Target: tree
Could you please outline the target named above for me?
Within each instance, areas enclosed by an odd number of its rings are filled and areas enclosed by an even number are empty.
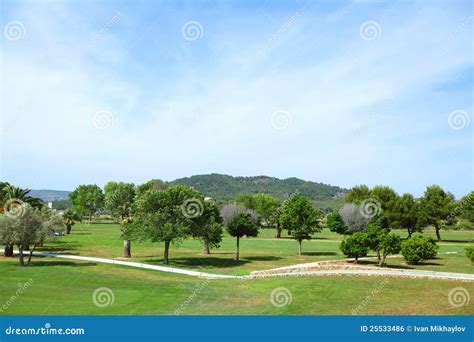
[[[343,254],[348,257],[353,258],[355,263],[358,263],[358,259],[367,255],[368,251],[367,242],[367,237],[365,233],[360,232],[356,232],[341,242],[340,249]]]
[[[114,216],[118,216],[122,220],[130,216],[131,212],[131,208],[135,198],[135,188],[134,184],[130,183],[118,182],[109,182],[104,186],[105,198],[105,204],[106,208],[110,210]]]
[[[344,235],[349,233],[350,232],[345,225],[340,214],[336,211],[331,211],[327,216],[326,223],[331,232],[335,232],[339,234],[343,234]]]
[[[370,192],[370,196],[369,203],[374,206],[380,206],[376,208],[372,208],[375,220],[377,221],[379,226],[383,228],[390,228],[392,221],[393,214],[395,206],[398,202],[399,197],[397,193],[391,188],[387,186],[383,186],[379,185],[372,188]]]
[[[431,259],[436,257],[437,253],[438,247],[435,242],[434,239],[420,235],[414,235],[408,239],[403,241],[401,245],[401,253],[404,257],[406,261],[413,264],[417,264],[421,261]]]
[[[205,200],[198,204],[202,206],[202,212],[191,218],[193,224],[191,227],[190,235],[194,238],[201,240],[203,243],[203,254],[210,255],[210,247],[215,248],[219,248],[222,240],[223,228],[222,224],[223,222],[218,206],[213,200]]]
[[[224,225],[228,225],[232,218],[238,214],[242,213],[242,212],[250,214],[253,222],[257,223],[258,221],[258,216],[255,211],[254,211],[243,206],[238,204],[231,203],[223,206],[222,207],[220,211],[221,215],[223,219]]]
[[[37,246],[43,243],[45,239],[62,230],[62,219],[60,215],[56,214],[48,208],[36,209],[24,202],[21,206],[17,215],[6,215],[0,222],[0,235],[3,243],[17,245],[19,250],[19,256],[20,266],[29,266],[33,253]],[[33,245],[26,263],[24,259],[24,252],[27,247]]]
[[[136,193],[139,196],[143,195],[143,194],[149,190],[163,190],[167,189],[170,185],[170,184],[159,179],[153,179],[143,184],[137,186]]]
[[[339,210],[339,214],[341,218],[348,230],[348,232],[352,232],[363,231],[367,228],[367,226],[371,219],[370,217],[362,215],[360,208],[360,206],[352,203],[347,203]]]
[[[368,186],[364,185],[360,185],[352,187],[346,195],[344,199],[345,202],[348,203],[360,204],[363,200],[370,198],[370,190]]]
[[[259,221],[261,225],[268,226],[275,226],[276,230],[276,237],[279,238],[281,234],[279,227],[279,221],[276,219],[278,215],[277,211],[280,205],[280,201],[269,195],[261,193],[256,194],[239,194],[236,198],[236,203],[240,204],[251,210],[255,211],[258,216]]]
[[[41,199],[29,196],[31,189],[25,189],[14,186],[6,182],[2,182],[4,183],[0,183],[0,197],[1,207],[2,213],[3,211],[15,213],[21,207],[22,203],[27,203],[35,208],[40,209],[45,205]],[[6,244],[4,251],[4,257],[13,257],[13,244]]]
[[[80,215],[78,215],[76,211],[72,209],[69,209],[64,212],[63,217],[66,227],[66,234],[70,234],[72,227],[75,223],[75,221],[80,219]]]
[[[125,235],[141,241],[148,240],[152,242],[164,242],[164,264],[168,264],[169,260],[169,248],[171,243],[177,243],[186,237],[191,229],[193,223],[191,219],[185,215],[190,200],[203,200],[203,195],[191,188],[186,186],[176,185],[178,186],[171,186],[164,190],[156,190],[152,189],[146,192],[137,199],[133,207],[134,213],[134,219],[132,223],[126,225]]]
[[[469,247],[465,247],[465,251],[466,255],[470,260],[470,261],[474,263],[474,246],[467,246]]]
[[[433,185],[427,187],[422,198],[420,200],[420,209],[419,214],[420,226],[425,227],[431,225],[435,228],[436,234],[438,241],[441,241],[440,231],[442,227],[452,226],[455,221],[455,216],[450,214],[455,211],[456,204],[454,196],[450,193],[444,191],[439,185]]]
[[[240,251],[240,239],[244,236],[250,237],[254,237],[258,235],[258,226],[255,220],[250,213],[243,211],[237,213],[231,217],[226,227],[228,232],[230,236],[236,237],[236,260],[239,261]]]
[[[385,262],[387,256],[399,253],[401,248],[401,241],[402,243],[400,236],[397,235],[393,233],[389,233],[384,235],[380,242],[379,249],[380,253],[382,256],[381,260],[379,260],[379,266],[384,266]]]
[[[301,255],[302,248],[302,240],[310,240],[313,233],[321,231],[321,221],[322,213],[314,209],[313,208],[309,200],[302,196],[298,195],[294,195],[285,202],[280,217],[281,227],[292,232],[292,236],[298,243],[298,255]]]
[[[96,185],[79,185],[74,191],[69,194],[69,198],[70,198],[74,208],[78,214],[82,215],[88,215],[91,222],[92,216],[96,214],[99,210],[103,208],[104,202],[104,195],[101,188]]]
[[[390,214],[391,228],[398,228],[407,229],[409,238],[415,232],[421,232],[422,228],[418,225],[419,213],[419,204],[414,198],[412,194],[405,193],[399,198],[394,206],[393,210]]]
[[[463,197],[459,202],[459,205],[461,209],[461,217],[468,220],[469,221],[473,224],[474,224],[474,191],[473,191]]]

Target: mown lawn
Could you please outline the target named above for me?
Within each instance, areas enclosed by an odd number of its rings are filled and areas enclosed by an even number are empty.
[[[0,304],[9,303],[0,315],[116,315],[173,315],[179,309],[179,314],[222,315],[317,315],[322,314],[351,315],[354,309],[361,305],[360,315],[413,315],[417,314],[470,315],[474,313],[473,301],[458,308],[449,305],[448,294],[453,288],[462,287],[470,293],[474,294],[474,283],[440,280],[348,276],[334,277],[303,277],[236,280],[207,280],[159,272],[112,265],[43,258],[36,258],[30,268],[20,268],[15,259],[3,258],[0,262]],[[93,303],[93,292],[102,287],[107,287],[113,294],[113,302],[109,299],[98,303],[110,303],[100,308]],[[288,304],[277,308],[271,303],[271,295],[274,289],[285,287],[289,291],[281,299]],[[18,286],[32,279],[31,284],[23,293],[16,295]]]
[[[206,272],[245,275],[255,270],[261,270],[301,263],[344,258],[339,249],[339,244],[343,237],[326,229],[321,233],[315,234],[313,240],[303,242],[303,256],[297,256],[297,243],[284,233],[282,239],[273,238],[274,231],[269,229],[261,229],[259,237],[255,238],[245,238],[241,240],[241,261],[234,261],[235,245],[235,239],[225,236],[220,248],[211,251],[211,255],[207,256],[201,255],[201,242],[190,239],[184,240],[180,244],[172,246],[170,252],[170,266],[192,269],[198,269]],[[46,244],[41,250],[56,252],[108,258],[121,258],[123,241],[120,237],[120,230],[117,224],[75,224],[71,235],[58,238],[54,241]],[[387,260],[388,266],[392,267],[466,273],[474,273],[474,267],[464,254],[464,247],[474,242],[474,231],[446,231],[441,233],[444,241],[440,243],[438,258],[416,266],[406,264],[402,258],[391,258]],[[162,264],[163,245],[158,243],[132,243],[132,261],[138,261],[153,264]],[[434,232],[427,230],[424,234],[434,237]],[[399,234],[406,238],[406,233],[400,230]]]

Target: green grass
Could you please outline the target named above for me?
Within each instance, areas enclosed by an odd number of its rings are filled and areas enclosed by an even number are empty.
[[[381,277],[307,277],[242,280],[206,280],[160,272],[84,262],[75,262],[57,259],[37,258],[31,268],[19,268],[15,259],[4,259],[0,264],[0,300],[5,302],[14,295],[18,285],[32,279],[32,284],[7,307],[0,315],[113,315],[117,314],[132,315],[173,315],[179,307],[182,315],[198,314],[207,315],[281,315],[317,315],[322,314],[349,315],[369,297],[367,304],[362,306],[360,315],[421,314],[469,315],[474,312],[473,302],[459,308],[450,307],[448,300],[448,292],[456,287],[462,287],[474,294],[474,283],[463,282],[398,278],[387,278],[385,286],[379,286],[386,280]],[[106,287],[113,291],[114,297],[113,304],[105,307],[94,306],[93,292],[100,287]],[[283,286],[291,292],[292,302],[281,308],[273,306],[270,299],[272,291]],[[370,296],[375,288],[381,289],[378,293]]]
[[[0,257],[0,305],[15,297],[11,304],[0,315],[25,314],[51,315],[58,314],[88,314],[95,315],[118,314],[174,314],[176,309],[182,308],[181,314],[225,314],[302,315],[323,314],[350,315],[353,309],[360,305],[383,280],[389,281],[361,310],[360,314],[376,315],[395,314],[446,314],[461,315],[474,313],[472,302],[457,309],[449,305],[447,294],[454,288],[462,287],[474,294],[474,283],[457,281],[353,276],[300,277],[238,280],[215,280],[209,281],[186,276],[120,266],[51,258],[34,257],[30,267],[20,268],[17,259]],[[241,243],[241,262],[234,261],[235,239],[225,236],[220,249],[214,250],[210,256],[201,256],[201,242],[189,239],[171,248],[170,265],[213,273],[247,274],[253,271],[300,263],[344,258],[338,249],[342,237],[327,230],[315,235],[315,239],[303,243],[304,256],[297,256],[297,243],[284,234],[283,239],[273,239],[274,230],[262,229],[258,238],[244,239]],[[60,237],[44,245],[40,250],[61,253],[109,258],[121,257],[123,244],[118,224],[76,224],[70,236]],[[474,241],[474,231],[443,231],[438,258],[416,266],[408,265],[399,257],[388,259],[388,267],[408,268],[467,273],[474,273],[473,266],[464,254],[464,247]],[[132,243],[132,260],[155,264],[162,263],[163,245],[154,243]],[[99,287],[107,287],[113,291],[115,299],[114,304],[103,308],[95,306],[92,300],[93,292]],[[292,303],[279,309],[270,303],[271,292],[278,287],[286,287],[292,294]],[[20,295],[16,296],[17,286],[31,278],[34,283]],[[434,232],[426,230],[425,235],[434,236]],[[406,232],[398,232],[405,238]],[[447,252],[458,252],[455,254],[443,254]]]
[[[221,248],[210,251],[212,255],[206,256],[201,254],[201,242],[190,239],[184,240],[180,244],[172,246],[170,252],[170,266],[199,270],[207,272],[240,275],[245,275],[255,270],[261,270],[301,263],[345,258],[338,249],[342,236],[326,230],[314,235],[315,239],[303,242],[303,256],[297,256],[297,243],[284,233],[282,239],[273,239],[274,231],[270,229],[261,229],[259,237],[255,238],[245,238],[241,240],[241,261],[234,261],[235,245],[235,239],[225,235]],[[115,224],[76,224],[73,228],[72,234],[58,239],[45,245],[42,250],[108,258],[121,258],[123,242],[120,236],[119,226]],[[448,231],[443,233],[444,241],[440,243],[438,258],[419,265],[406,265],[402,258],[392,259],[387,260],[388,266],[415,269],[423,269],[439,271],[467,273],[474,273],[474,268],[464,254],[464,247],[470,243],[474,242],[474,231]],[[132,243],[132,260],[152,264],[162,264],[163,245],[159,243]],[[434,237],[434,232],[427,230],[424,234]],[[399,234],[406,238],[406,233],[400,230]],[[456,252],[456,254],[444,254],[447,252]]]

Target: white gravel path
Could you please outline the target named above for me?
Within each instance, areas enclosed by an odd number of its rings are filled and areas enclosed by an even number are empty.
[[[298,271],[295,269],[305,267],[311,264],[302,264],[279,268],[283,272],[279,273],[270,273],[266,274],[261,271],[257,274],[246,276],[242,276],[215,274],[194,271],[177,268],[126,261],[111,259],[73,255],[57,254],[35,251],[33,255],[38,256],[76,260],[127,266],[132,267],[159,271],[209,279],[252,279],[272,277],[305,276],[349,275],[380,276],[410,277],[419,278],[431,278],[453,280],[474,281],[474,274],[430,271],[380,268],[375,268],[372,270],[340,269],[342,270],[306,270]],[[292,270],[289,272],[284,272],[284,270]]]

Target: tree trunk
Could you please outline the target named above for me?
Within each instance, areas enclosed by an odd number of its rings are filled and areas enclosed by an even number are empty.
[[[301,256],[302,252],[302,241],[300,240],[298,240],[298,255]]]
[[[357,264],[358,262],[358,257],[355,257],[354,263]]]
[[[91,223],[92,217],[92,211],[89,215],[89,225]]]
[[[379,267],[381,262],[381,256],[380,251],[378,248],[376,251]]]
[[[23,250],[23,246],[19,245],[18,248],[19,246],[19,258],[20,266],[23,267],[25,266],[24,259]]]
[[[237,248],[236,253],[236,261],[239,261],[239,238],[240,240],[239,236],[237,236],[236,245]]]
[[[67,228],[66,233],[67,234],[69,235],[71,231],[72,226],[70,225],[72,224],[67,224],[66,227]]]
[[[29,266],[33,255],[33,253],[36,247],[36,245],[34,245],[32,250],[30,252],[27,263],[27,266]]]
[[[281,230],[282,230],[279,223],[277,223],[276,228],[276,233],[275,238],[281,238]]]
[[[124,240],[123,249],[123,257],[126,258],[131,258],[131,244],[130,240]]]
[[[440,227],[436,226],[435,225],[435,229],[438,242],[439,241],[441,241],[440,231]]]
[[[4,257],[13,257],[14,255],[13,256],[13,251],[14,247],[13,244],[7,244],[9,245],[5,245],[4,253]]]
[[[30,247],[29,244],[26,244],[23,249],[25,251],[30,251]]]
[[[383,255],[381,260],[379,260],[379,267],[381,267],[385,264],[386,256],[387,255]]]
[[[412,235],[412,229],[409,227],[407,228],[408,232],[408,237],[409,239]]]
[[[208,240],[203,240],[203,249],[202,254],[207,255],[211,254],[210,253],[209,243]]]
[[[168,264],[169,260],[169,251],[170,241],[165,241],[164,258],[164,264]]]

